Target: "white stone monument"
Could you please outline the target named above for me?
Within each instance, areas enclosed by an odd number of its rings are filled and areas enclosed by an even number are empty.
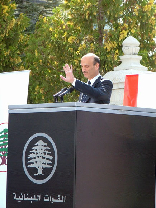
[[[113,83],[113,89],[110,104],[121,105],[123,105],[124,89],[125,79],[126,75],[138,74],[143,73],[153,73],[149,71],[148,71],[147,67],[144,66],[140,64],[140,60],[143,58],[141,56],[137,55],[140,49],[139,45],[140,45],[139,41],[133,37],[132,36],[128,36],[123,42],[123,46],[122,48],[124,55],[120,57],[122,63],[118,66],[114,68],[114,71],[111,71],[105,74],[103,78],[108,79],[112,81]]]

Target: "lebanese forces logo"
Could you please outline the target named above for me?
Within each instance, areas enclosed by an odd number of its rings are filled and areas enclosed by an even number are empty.
[[[23,153],[23,157],[22,159],[24,171],[27,176],[33,183],[40,184],[46,183],[53,175],[55,172],[57,165],[57,149],[55,144],[51,137],[44,133],[36,133],[29,138],[24,147]]]

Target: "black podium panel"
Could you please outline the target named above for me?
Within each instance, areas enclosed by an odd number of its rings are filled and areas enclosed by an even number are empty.
[[[155,208],[155,176],[154,174],[155,170],[154,157],[156,133],[155,127],[156,123],[156,119],[155,118],[139,116],[95,113],[91,112],[78,112],[77,121],[78,119],[77,126],[76,167],[76,204],[75,208],[126,208]]]
[[[15,107],[18,109],[11,108],[9,115],[9,137],[7,187],[7,208],[70,208],[155,208],[155,164],[156,112],[141,112],[145,109],[140,109],[120,107],[113,107],[108,105],[72,104],[66,104],[44,105],[30,105]]]
[[[8,167],[7,204],[7,208],[41,208],[45,207],[48,208],[52,207],[57,208],[73,208],[74,184],[74,179],[75,175],[74,171],[75,165],[74,141],[75,127],[75,120],[76,112],[60,112],[55,113],[37,113],[11,114],[9,117],[9,142]]]

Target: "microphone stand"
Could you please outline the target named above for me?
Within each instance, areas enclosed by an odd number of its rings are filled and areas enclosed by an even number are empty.
[[[60,98],[60,101],[63,102],[63,96],[67,94],[72,92],[74,89],[74,87],[69,87],[71,88],[64,88],[60,91],[54,95],[53,96],[55,100],[56,104],[58,102],[58,98]]]

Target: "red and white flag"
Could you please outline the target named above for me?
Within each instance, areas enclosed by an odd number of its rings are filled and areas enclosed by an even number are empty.
[[[123,105],[126,106],[138,107],[147,108],[155,108],[156,110],[156,97],[155,93],[156,89],[156,73],[143,73],[145,74],[126,75],[125,81],[124,94]]]
[[[6,208],[6,190],[7,170],[7,163],[8,143],[8,105],[14,105],[27,104],[28,89],[29,79],[29,70],[24,70],[26,71],[20,71],[8,72],[0,73],[0,208]]]

